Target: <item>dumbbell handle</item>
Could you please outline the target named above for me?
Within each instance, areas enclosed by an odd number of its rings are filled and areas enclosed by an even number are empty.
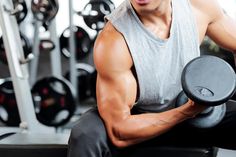
[[[177,106],[180,106],[186,103],[187,103],[188,99],[188,98],[184,92],[182,91],[177,98],[178,101],[176,103]],[[205,110],[200,113],[202,115],[210,113],[213,109],[213,107],[207,107]]]

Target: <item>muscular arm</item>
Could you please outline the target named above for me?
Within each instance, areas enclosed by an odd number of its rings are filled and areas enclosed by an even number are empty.
[[[94,61],[98,72],[97,85],[97,100],[99,113],[105,124],[108,135],[113,143],[118,147],[124,147],[141,142],[159,135],[167,131],[177,124],[198,113],[203,110],[202,106],[195,105],[190,101],[181,107],[160,113],[151,113],[135,115],[131,115],[130,111],[135,101],[137,90],[137,83],[131,71],[133,64],[130,54],[123,38],[112,26],[109,22],[98,37],[95,44],[94,51]],[[154,81],[149,83],[155,83]]]
[[[214,41],[219,45],[224,48],[236,53],[236,21],[234,20],[224,13],[217,0],[212,0],[204,1],[206,0],[200,0],[201,2],[205,4],[205,8],[204,6],[203,9],[209,17],[209,23],[208,25],[206,34]],[[200,3],[199,1],[197,2]]]

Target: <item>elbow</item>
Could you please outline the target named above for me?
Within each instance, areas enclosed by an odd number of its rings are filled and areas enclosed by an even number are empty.
[[[131,143],[128,139],[124,138],[120,132],[114,130],[112,131],[108,131],[108,135],[112,144],[116,147],[119,148],[123,148],[127,147],[131,145]]]
[[[129,146],[130,145],[128,141],[119,139],[117,138],[110,138],[113,145],[117,148],[124,148]]]

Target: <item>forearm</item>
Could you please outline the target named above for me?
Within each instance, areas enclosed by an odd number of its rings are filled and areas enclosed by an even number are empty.
[[[187,119],[192,117],[203,110],[203,107],[193,108],[192,104],[188,103],[187,104],[180,107],[165,112],[159,113],[151,113],[135,115],[131,115],[129,116],[125,119],[115,124],[111,130],[108,130],[108,134],[110,134],[110,137],[114,144],[119,147],[124,147],[138,143],[152,138],[160,135],[166,132],[172,128],[176,125]]]
[[[151,113],[135,115],[131,115],[126,119],[120,122],[123,124],[117,124],[112,133],[115,138],[115,144],[119,147],[124,147],[138,143],[152,138],[160,135],[166,132],[177,124],[187,119],[188,117],[180,112],[176,109],[175,109],[160,113]]]

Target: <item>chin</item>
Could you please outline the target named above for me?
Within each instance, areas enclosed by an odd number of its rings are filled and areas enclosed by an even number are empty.
[[[131,0],[131,2],[136,11],[140,13],[146,13],[154,11],[157,7],[157,2],[161,3],[160,2],[159,0]]]

